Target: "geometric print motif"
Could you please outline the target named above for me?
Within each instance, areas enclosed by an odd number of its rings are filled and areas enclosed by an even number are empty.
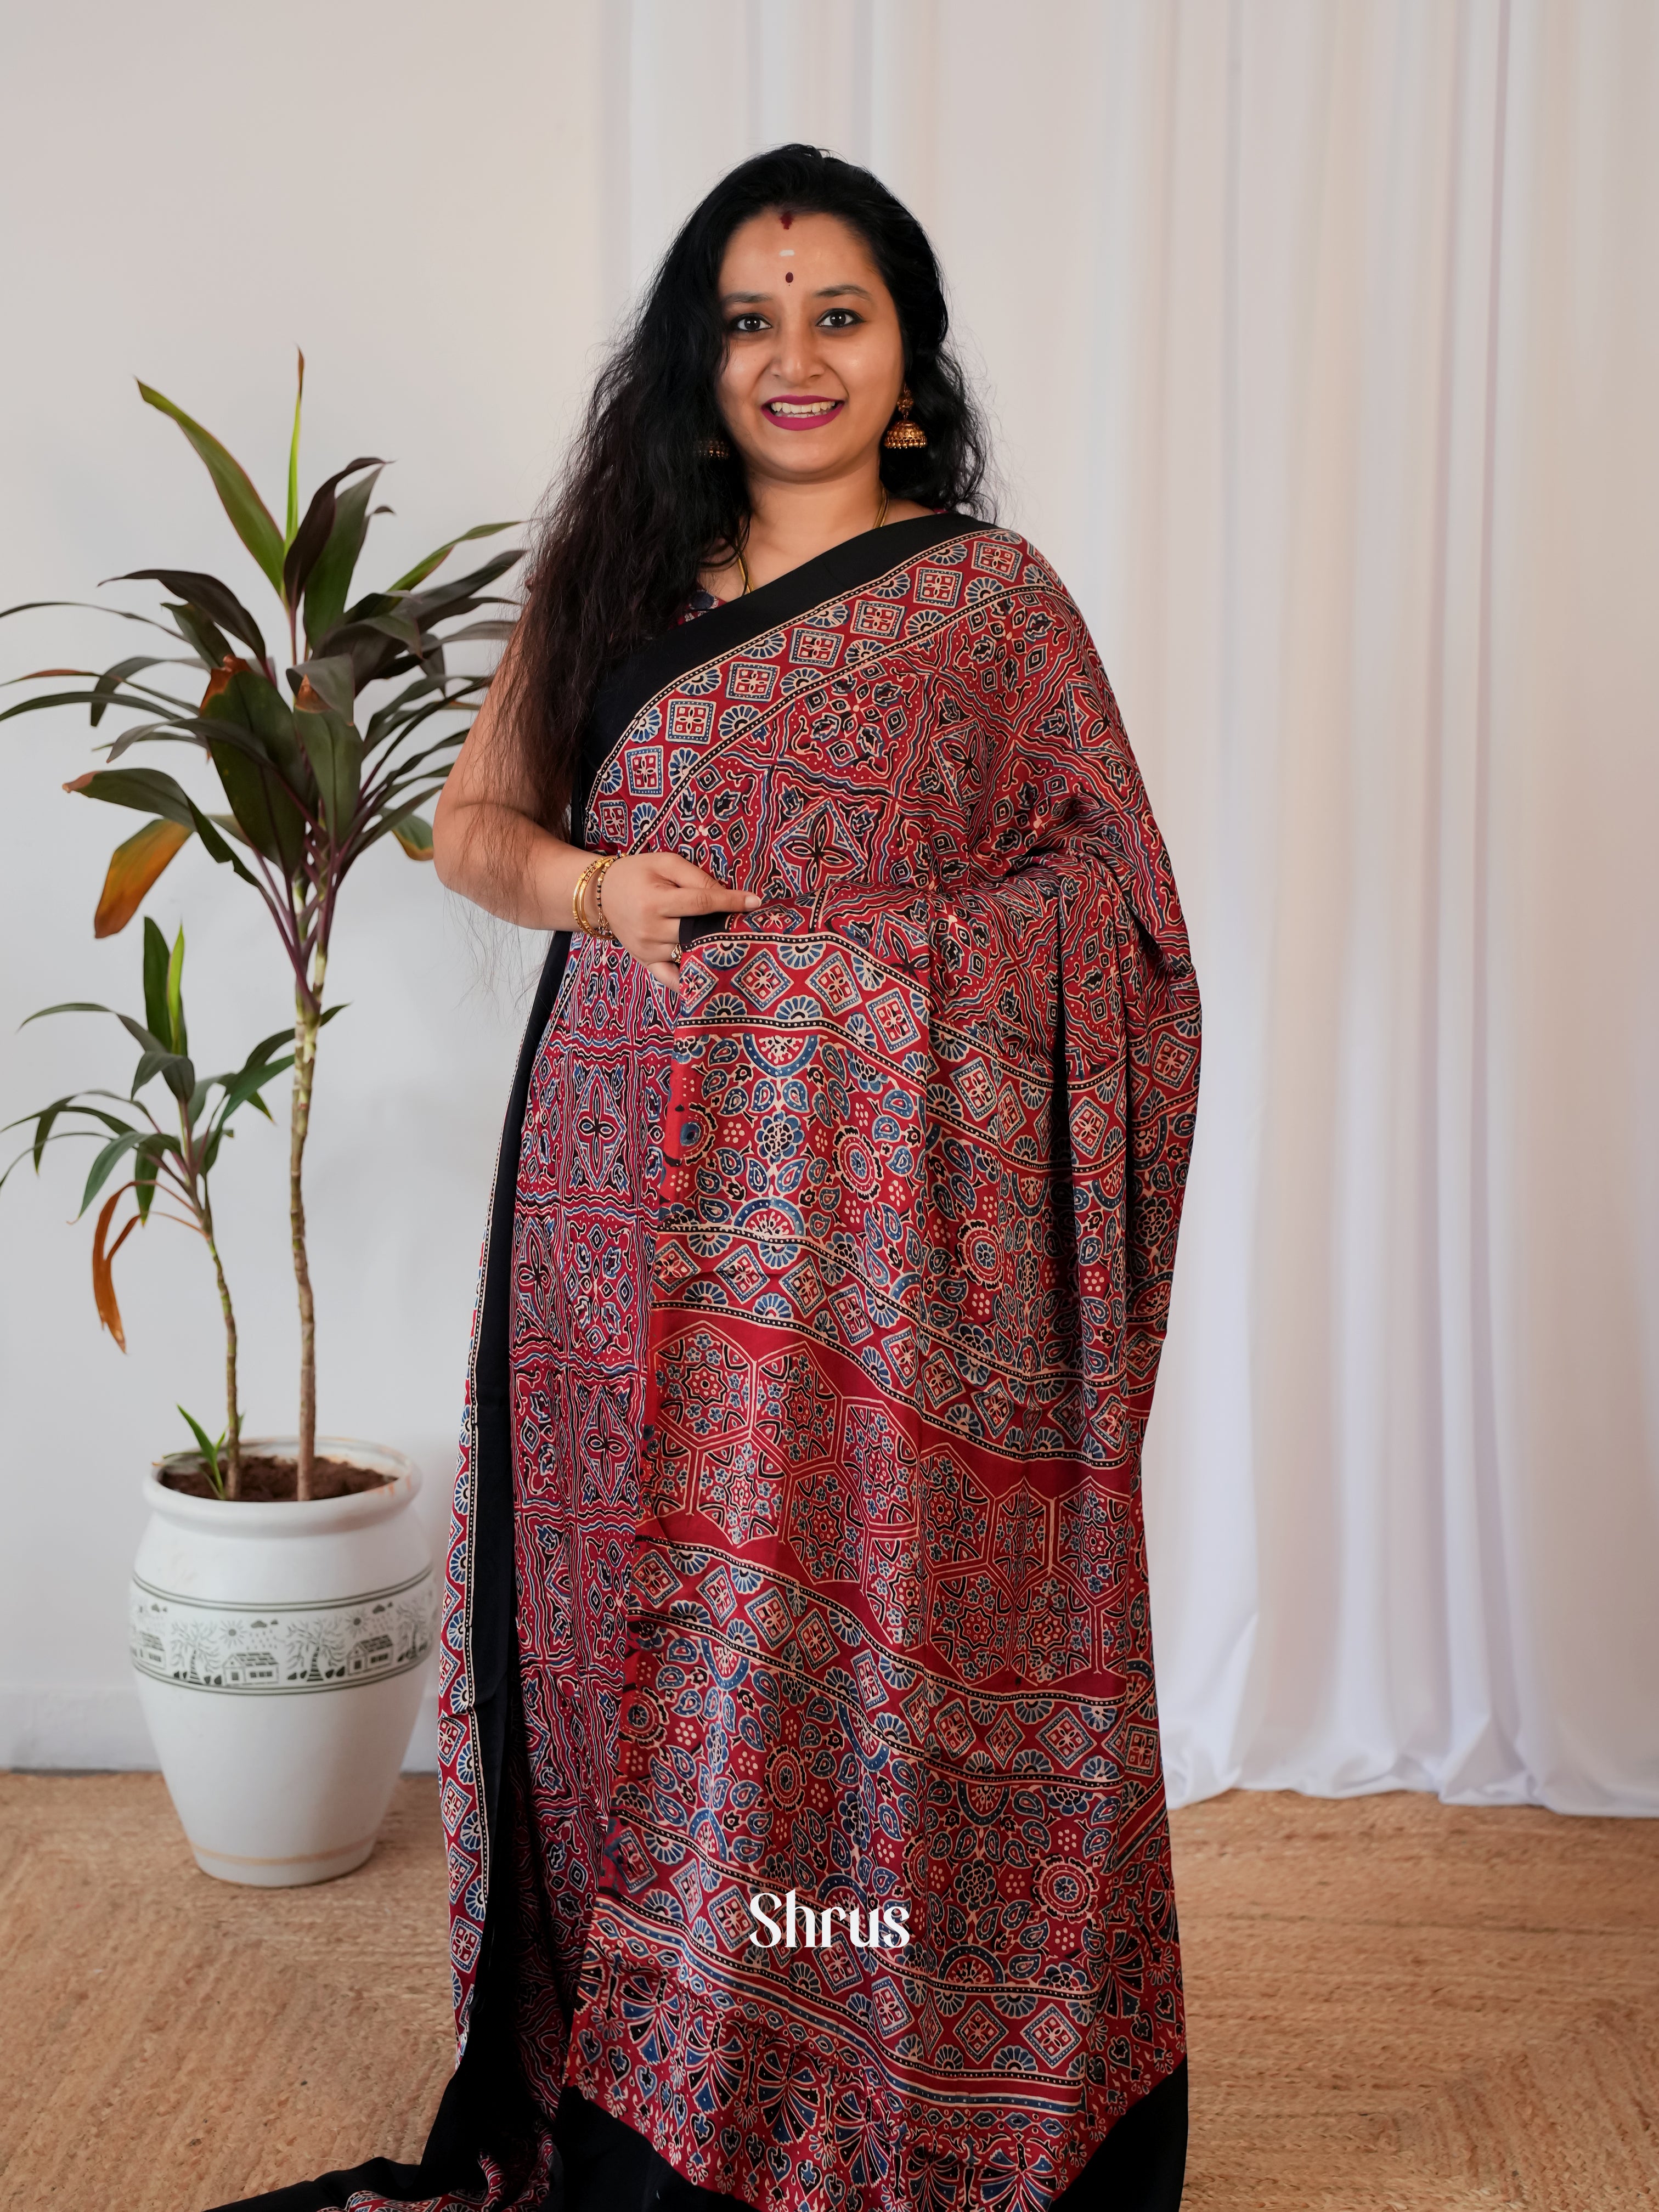
[[[592,848],[675,850],[765,902],[688,950],[677,1005],[617,951],[578,939],[532,1079],[514,1219],[512,1388],[527,1863],[538,1926],[520,2043],[547,2111],[567,2081],[653,2140],[683,2173],[769,2211],[1048,2205],[1117,2118],[1178,2063],[1185,2046],[1146,1601],[1138,1464],[1164,1323],[1196,1093],[1200,1010],[1173,882],[1107,682],[1079,616],[1047,566],[1011,532],[978,528],[684,675],[642,710],[599,771],[586,817]],[[814,1905],[905,1902],[913,1940],[903,1951],[751,1948],[747,1896],[792,1887]]]
[[[515,1205],[509,1367],[512,1413],[518,1644],[532,1852],[527,1873],[541,1939],[520,1971],[535,1984],[524,2001],[550,2021],[546,2047],[526,2050],[535,2086],[550,2112],[562,2086],[564,2021],[573,2005],[617,1754],[629,1589],[639,1506],[639,1462],[650,1258],[650,1212],[639,1200],[661,1177],[658,1137],[672,1060],[672,1026],[667,995],[619,948],[576,938],[533,1069],[524,1121]]]

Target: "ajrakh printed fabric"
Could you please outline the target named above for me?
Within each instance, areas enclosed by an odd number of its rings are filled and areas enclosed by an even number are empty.
[[[536,1936],[522,1996],[525,2064],[548,2112],[566,2081],[645,2135],[688,2177],[769,2212],[1041,2212],[1121,2115],[1180,2063],[1185,2041],[1147,1607],[1139,1461],[1164,1328],[1198,1087],[1199,1001],[1170,871],[1105,676],[1076,608],[1044,562],[1011,532],[976,526],[683,675],[644,706],[600,769],[586,815],[592,850],[676,850],[765,902],[687,950],[678,1004],[615,947],[577,939],[538,1059],[520,1157],[511,1364],[520,1642]],[[465,1626],[469,1486],[463,1464],[452,1547],[443,1716],[459,2020],[463,2033],[484,1905]],[[749,1900],[792,1891],[813,1909],[903,1905],[908,1946],[763,1947]]]

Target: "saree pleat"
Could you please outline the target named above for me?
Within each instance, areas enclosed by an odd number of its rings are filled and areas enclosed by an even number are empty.
[[[526,2100],[514,2144],[429,2202],[530,2207],[556,2185],[552,2116],[571,2093],[635,2131],[684,2178],[766,2212],[1043,2212],[1083,2173],[1117,2121],[1162,2085],[1184,2091],[1184,2027],[1146,1591],[1139,1462],[1164,1331],[1196,1097],[1200,1005],[1172,878],[1109,684],[1077,610],[1042,560],[1013,534],[947,515],[874,532],[649,648],[611,690],[581,836],[591,850],[675,850],[764,902],[688,945],[677,1000],[615,946],[580,939],[545,981],[527,1042],[492,1216],[450,1555],[440,1726],[460,2074],[477,2079],[471,2038],[507,2018]],[[756,1903],[788,1898],[834,1939],[770,1943]],[[493,1765],[480,1725],[486,1711],[510,1741]],[[397,2201],[367,2187],[348,2193],[358,2212]]]

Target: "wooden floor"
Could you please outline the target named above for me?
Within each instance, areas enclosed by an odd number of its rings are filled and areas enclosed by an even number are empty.
[[[1659,1823],[1565,1819],[1531,1810],[1467,1811],[1404,1794],[1340,1802],[1236,1793],[1176,1816],[1176,1873],[1188,1983],[1194,2119],[1187,2203],[1192,2212],[1632,2212],[1659,2203]],[[339,1882],[278,1893],[231,1888],[196,1871],[156,1777],[0,1775],[0,2206],[94,2212],[189,2212],[374,2154],[415,2157],[450,2067],[441,1840],[432,1779],[404,1779],[381,1844],[366,1869]]]

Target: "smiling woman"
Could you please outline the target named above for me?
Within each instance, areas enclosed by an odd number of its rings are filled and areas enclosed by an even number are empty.
[[[734,232],[721,264],[720,304],[726,320],[726,351],[716,388],[720,416],[744,468],[750,511],[726,558],[706,564],[700,582],[714,596],[749,590],[799,565],[802,558],[865,527],[922,516],[928,509],[914,500],[891,498],[878,472],[880,441],[908,395],[903,334],[896,304],[861,234],[836,216],[768,210]]]
[[[984,454],[927,238],[876,179],[809,148],[787,148],[734,171],[690,218],[599,388],[539,547],[524,615],[434,822],[439,872],[471,899],[556,937],[526,1031],[496,1172],[449,1551],[440,1724],[459,2063],[418,2166],[370,2163],[258,2201],[270,2212],[758,2209],[758,2212],[1170,2212],[1181,2196],[1186,2129],[1184,2029],[1147,1610],[1139,1459],[1164,1331],[1196,1097],[1199,1004],[1174,882],[1107,679],[1077,609],[1039,554],[976,511]],[[777,1899],[784,1936],[756,1941],[758,1899]]]

